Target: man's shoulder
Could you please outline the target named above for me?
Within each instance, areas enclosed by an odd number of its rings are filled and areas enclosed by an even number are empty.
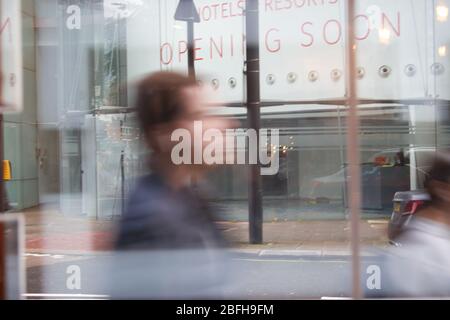
[[[147,212],[151,209],[159,208],[158,203],[166,202],[165,199],[167,196],[167,191],[163,183],[160,178],[155,175],[147,175],[140,178],[136,181],[135,185],[131,191],[128,196],[126,209],[125,214],[128,215],[134,215],[138,213],[143,211]]]
[[[163,182],[157,175],[153,174],[149,174],[141,177],[137,180],[129,196],[130,199],[138,197],[139,198],[144,196],[144,200],[150,196],[163,193],[165,188]]]

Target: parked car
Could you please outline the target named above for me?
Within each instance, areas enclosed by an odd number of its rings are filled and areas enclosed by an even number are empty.
[[[372,155],[365,160],[362,164],[372,164],[381,167],[390,167],[398,165],[403,165],[409,169],[410,173],[410,180],[415,180],[415,187],[422,187],[425,173],[429,168],[429,161],[435,153],[436,149],[432,147],[412,147],[404,150],[400,148],[385,149]],[[312,179],[309,194],[310,199],[324,198],[335,199],[342,199],[342,191],[348,178],[348,173],[345,168],[341,169],[330,175],[318,177]],[[403,159],[398,159],[402,152]],[[397,163],[401,160],[405,163]],[[391,201],[392,193],[388,201]],[[364,174],[370,174],[368,171]],[[407,187],[407,190],[411,187]]]
[[[394,195],[393,202],[393,210],[388,226],[388,234],[389,242],[394,245],[401,245],[395,240],[398,236],[408,225],[413,216],[422,208],[428,204],[431,200],[427,192],[423,190],[417,190],[411,191],[398,192]]]

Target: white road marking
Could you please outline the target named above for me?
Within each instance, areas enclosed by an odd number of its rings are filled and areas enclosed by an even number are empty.
[[[66,257],[64,255],[56,254],[49,254],[31,253],[25,253],[25,256],[28,257],[46,257],[56,259],[62,259]]]
[[[367,222],[370,224],[388,224],[389,222],[389,220],[368,220]]]
[[[55,299],[109,299],[110,297],[109,295],[87,294],[53,294],[49,293],[37,294],[28,293],[30,294],[23,294],[22,296],[25,298],[41,298],[46,299],[44,298]]]
[[[351,261],[339,260],[305,260],[301,259],[297,260],[273,259],[254,259],[236,258],[232,259],[235,260],[239,261],[258,262],[269,262],[298,263],[347,263]]]
[[[295,257],[308,255],[309,256],[321,256],[322,253],[321,250],[261,250],[259,254],[259,256],[295,256]]]

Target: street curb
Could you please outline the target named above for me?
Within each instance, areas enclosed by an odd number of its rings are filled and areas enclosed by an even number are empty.
[[[352,255],[348,253],[343,254],[330,252],[331,253],[325,253],[320,250],[270,250],[264,249],[250,250],[246,249],[242,250],[238,249],[230,249],[224,251],[233,258],[241,259],[264,260],[317,260],[317,261],[326,259],[329,260],[336,260],[347,261],[352,259]],[[116,251],[90,251],[68,250],[53,250],[29,249],[24,253],[28,254],[45,255],[78,256],[113,256]],[[377,256],[375,253],[363,252],[360,257],[363,259],[375,258]]]
[[[265,260],[268,261],[287,261],[285,260],[294,261],[322,261],[327,260],[340,261],[347,262],[352,260],[352,255],[335,255],[331,254],[319,255],[307,255],[309,254],[301,255],[263,255],[248,253],[236,252],[232,252],[231,255],[233,259],[256,261],[256,260],[261,261]],[[378,256],[370,254],[365,255],[361,255],[362,261],[365,261],[378,258],[376,257]]]

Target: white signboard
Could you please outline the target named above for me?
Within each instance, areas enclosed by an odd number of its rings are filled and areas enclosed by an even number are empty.
[[[449,0],[432,1],[426,0],[358,0],[354,19],[356,30],[358,65],[358,96],[363,99],[416,99],[433,98],[450,99],[450,67],[449,63],[450,43],[450,21],[448,16]],[[261,97],[263,101],[310,101],[342,99],[346,96],[345,78],[346,62],[346,12],[344,0],[260,0]],[[195,25],[195,63],[197,72],[209,85],[214,86],[224,102],[240,102],[245,98],[244,67],[245,45],[244,0],[194,0],[201,21]],[[174,0],[161,2],[146,0],[128,21],[128,58],[129,73],[131,77],[157,70],[186,70],[187,53],[186,34],[186,23],[174,21],[173,16],[178,1]]]
[[[22,59],[21,20],[21,1],[0,0],[0,69],[1,73],[0,100],[0,112],[18,112],[22,110],[22,96],[23,92],[22,81]]]

